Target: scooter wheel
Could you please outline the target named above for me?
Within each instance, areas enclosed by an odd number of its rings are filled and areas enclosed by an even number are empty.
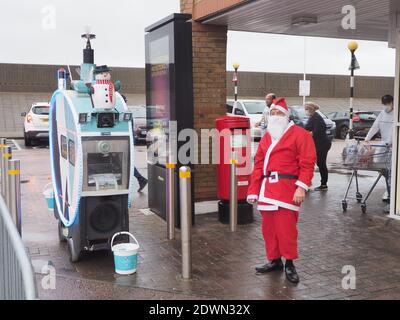
[[[63,243],[67,241],[67,240],[63,233],[63,226],[61,221],[59,219],[58,224],[58,237],[60,242]]]
[[[71,263],[75,263],[79,261],[81,253],[75,248],[74,243],[72,238],[68,238],[67,241],[69,254],[70,256],[70,261]]]

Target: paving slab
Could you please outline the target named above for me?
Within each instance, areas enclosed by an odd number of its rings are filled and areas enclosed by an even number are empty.
[[[147,208],[146,193],[135,195],[134,206],[129,212],[130,230],[137,238],[141,245],[137,274],[130,276],[115,275],[112,253],[107,251],[86,254],[79,263],[73,264],[69,262],[66,244],[58,242],[56,221],[52,212],[48,211],[42,193],[43,187],[50,182],[49,151],[45,146],[14,151],[15,158],[21,159],[22,180],[26,181],[22,185],[23,239],[35,264],[40,298],[45,299],[242,299],[274,300],[291,299],[400,299],[400,267],[399,263],[400,249],[400,222],[388,219],[382,211],[384,205],[381,200],[384,189],[383,181],[379,184],[370,201],[367,214],[362,214],[359,204],[350,200],[347,213],[342,211],[341,202],[345,186],[350,176],[345,172],[331,173],[328,193],[309,192],[300,214],[299,225],[299,248],[300,258],[296,263],[301,280],[297,286],[289,284],[282,273],[255,275],[254,266],[265,262],[265,257],[260,215],[255,211],[255,223],[238,227],[237,233],[230,233],[229,226],[219,223],[216,213],[197,215],[192,239],[193,280],[183,281],[180,276],[181,265],[180,236],[178,231],[175,240],[166,241],[166,223],[156,215],[146,215],[140,209]],[[43,289],[42,282],[41,265],[55,266],[56,278],[56,287],[53,291]],[[356,273],[356,290],[346,290],[342,289],[343,266],[354,266]],[[366,191],[374,179],[374,174],[366,173],[360,179],[362,193]],[[146,175],[144,149],[139,149],[137,166]],[[318,185],[319,175],[315,174],[314,185]]]

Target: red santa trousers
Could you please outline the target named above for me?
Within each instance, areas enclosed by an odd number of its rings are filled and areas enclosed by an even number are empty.
[[[297,225],[299,212],[290,210],[284,208],[280,208],[275,211],[261,211],[262,217],[262,231],[265,243],[266,254],[269,261],[283,257],[288,260],[294,260],[298,258],[298,253],[297,240],[298,236]]]

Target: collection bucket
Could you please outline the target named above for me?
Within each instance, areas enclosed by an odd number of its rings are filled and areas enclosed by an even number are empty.
[[[115,234],[112,238],[111,243],[111,248],[114,254],[115,272],[122,275],[130,275],[136,272],[137,268],[137,254],[140,247],[138,242],[132,234],[128,232],[120,232]],[[122,235],[124,234],[130,236],[136,243],[121,243],[116,245],[112,245],[116,236]]]
[[[54,193],[52,185],[52,183],[49,183],[44,187],[43,194],[45,198],[48,209],[51,211],[54,209]]]

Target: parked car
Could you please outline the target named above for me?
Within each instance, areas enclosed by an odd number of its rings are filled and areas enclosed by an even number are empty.
[[[32,105],[28,112],[21,113],[21,116],[24,117],[24,134],[25,146],[32,146],[32,141],[48,141],[49,133],[49,115],[50,107],[49,103],[45,102],[40,102],[32,104]]]
[[[380,112],[381,111],[358,111],[354,113],[353,120],[353,125],[356,136],[365,137],[375,121]],[[330,119],[336,123],[337,129],[337,137],[341,139],[345,139],[349,130],[349,125],[350,121],[348,112],[332,112],[327,115]],[[374,138],[380,137],[378,133]]]
[[[289,108],[291,115],[290,117],[294,122],[297,125],[304,128],[309,118],[306,114],[305,111],[304,106],[289,106]],[[324,114],[319,110],[317,112],[321,115],[325,122],[326,126],[326,133],[329,139],[332,141],[336,135],[336,123],[331,120]]]
[[[250,120],[251,137],[257,140],[261,139],[262,135],[262,131],[259,127],[255,127],[255,124],[260,121],[261,121],[263,112],[266,107],[265,101],[261,100],[239,100],[234,107],[234,100],[228,100],[226,105],[227,107],[227,115],[242,116],[249,118]]]
[[[146,110],[146,106],[131,106],[133,107],[128,107],[131,113],[132,113],[133,129],[134,138],[135,144],[140,142],[141,143],[146,143],[147,131]]]

